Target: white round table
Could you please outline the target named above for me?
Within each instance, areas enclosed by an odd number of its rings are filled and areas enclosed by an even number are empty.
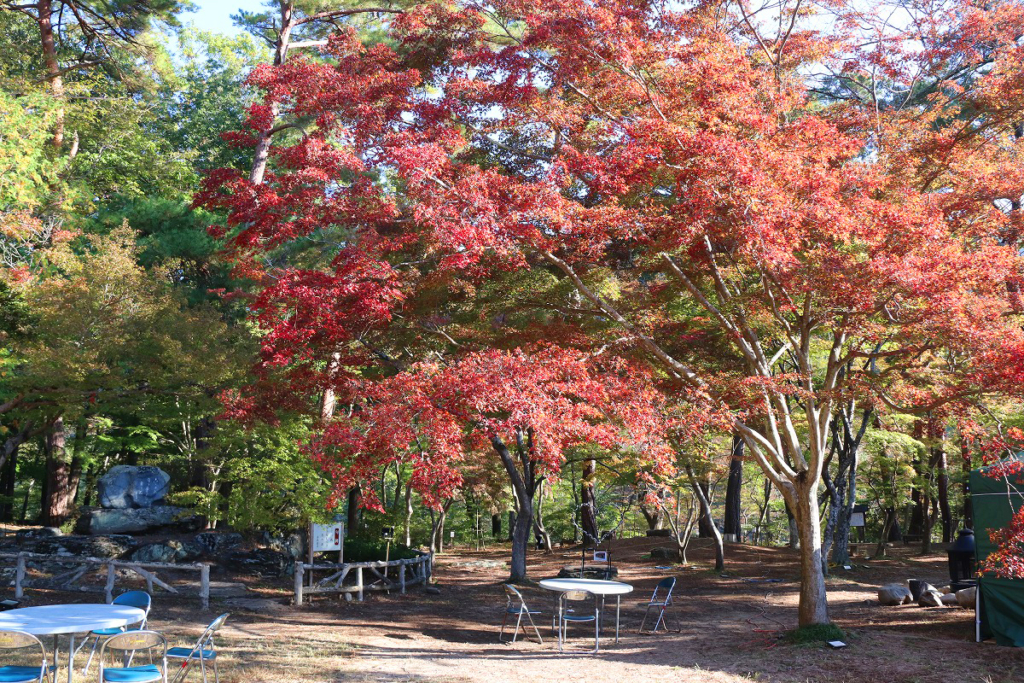
[[[603,615],[604,596],[616,596],[615,640],[617,644],[619,635],[619,619],[621,603],[621,596],[633,592],[633,586],[622,582],[596,579],[568,578],[554,578],[552,579],[544,579],[539,582],[539,586],[543,589],[558,592],[564,592],[576,590],[586,591],[601,596],[601,610]]]
[[[94,630],[123,627],[141,622],[146,618],[146,613],[141,609],[120,605],[94,604],[61,604],[22,608],[0,612],[0,630],[14,630],[23,631],[37,636],[48,635],[54,636],[54,664],[58,664],[57,635],[70,635],[68,670],[68,683],[72,683],[73,677],[75,646],[75,634],[86,633]]]

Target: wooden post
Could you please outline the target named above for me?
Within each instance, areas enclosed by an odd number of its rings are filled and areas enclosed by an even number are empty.
[[[147,591],[151,596],[153,593],[153,581],[151,575],[146,575],[145,578],[147,587]]]
[[[399,575],[400,593],[405,595],[406,591],[406,567],[405,560],[402,560],[402,564],[399,565]]]
[[[200,596],[203,609],[209,609],[210,589],[210,566],[204,563],[200,565]]]
[[[24,592],[24,588],[23,584],[25,579],[26,565],[25,557],[24,553],[19,553],[17,557],[15,588],[15,599],[19,599],[23,598]]]
[[[301,606],[303,603],[303,576],[304,566],[302,562],[295,562],[294,579],[294,602],[295,606]]]
[[[116,568],[113,562],[106,563],[107,571],[105,590],[105,600],[107,604],[112,603],[116,577]]]
[[[363,569],[362,566],[357,566],[357,582],[358,600],[363,602],[364,596]]]

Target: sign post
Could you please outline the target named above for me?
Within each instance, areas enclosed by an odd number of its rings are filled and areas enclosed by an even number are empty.
[[[339,551],[339,564],[344,563],[344,550],[345,528],[344,522],[334,522],[327,524],[310,524],[309,533],[309,565],[314,564],[314,552],[320,552]],[[310,573],[310,587],[313,587],[313,572],[311,568]]]

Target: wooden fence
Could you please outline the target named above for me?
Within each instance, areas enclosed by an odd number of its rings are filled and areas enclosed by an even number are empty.
[[[363,601],[365,592],[381,590],[389,591],[395,589],[404,594],[409,587],[419,584],[426,584],[430,578],[432,557],[429,553],[421,553],[418,557],[398,560],[349,563],[330,563],[318,564],[296,563],[294,578],[294,605],[303,605],[303,594],[316,593],[343,593],[349,600],[354,593],[359,601]],[[317,581],[311,586],[303,586],[305,572],[320,571],[328,571],[327,576]],[[354,583],[346,584],[344,579],[354,577]],[[373,579],[371,583],[366,582],[367,577]],[[395,576],[390,578],[392,568]]]
[[[156,570],[193,571],[199,573],[199,597],[204,609],[208,609],[210,593],[210,568],[208,564],[198,563],[182,564],[150,562],[137,562],[111,559],[84,557],[66,557],[26,552],[0,554],[1,559],[16,561],[14,585],[16,599],[23,598],[25,588],[86,592],[103,592],[107,603],[113,600],[118,568],[130,570],[145,580],[147,591],[152,594],[155,586],[173,594],[182,595],[181,591],[157,576]],[[42,564],[76,565],[75,569],[58,574],[46,579],[32,579],[26,577],[27,565],[29,560]],[[103,588],[78,583],[94,568],[105,568],[106,580]]]

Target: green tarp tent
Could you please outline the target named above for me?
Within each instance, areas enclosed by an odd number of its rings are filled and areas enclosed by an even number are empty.
[[[986,475],[994,465],[972,471],[970,477],[970,488],[974,519],[977,561],[979,565],[995,548],[989,537],[989,531],[1005,528],[1014,514],[1024,503],[1024,474],[1018,474],[1008,478],[996,478]],[[983,576],[979,579],[980,619],[981,638],[994,638],[998,644],[1024,647],[1024,579],[1001,579]],[[1016,459],[1024,460],[1024,454],[1017,454]]]

